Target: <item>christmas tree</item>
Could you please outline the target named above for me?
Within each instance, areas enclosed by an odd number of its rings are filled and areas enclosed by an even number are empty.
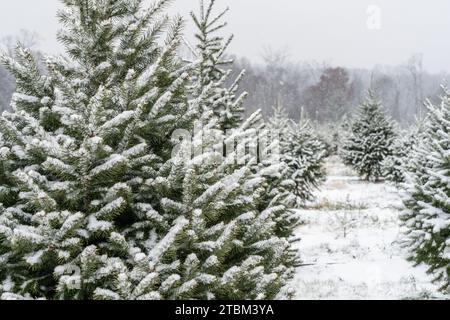
[[[53,299],[266,299],[276,296],[292,274],[292,254],[288,237],[277,236],[276,213],[286,211],[287,207],[267,205],[263,197],[267,183],[262,173],[256,169],[254,152],[241,157],[241,150],[224,153],[224,146],[243,138],[246,151],[255,142],[251,135],[260,122],[258,113],[244,121],[229,134],[224,134],[224,114],[216,110],[238,110],[233,90],[223,89],[234,98],[211,100],[221,86],[223,79],[200,80],[197,73],[206,56],[191,64],[182,63],[177,54],[181,39],[181,19],[168,19],[164,12],[169,1],[162,0],[145,9],[142,1],[65,1],[59,16],[64,28],[58,37],[65,46],[68,57],[47,58],[45,73],[40,72],[30,52],[19,47],[15,59],[3,56],[2,61],[16,78],[17,88],[12,104],[12,112],[0,116],[0,256],[0,292],[3,299],[44,298]],[[194,139],[185,138],[193,133]],[[184,139],[180,144],[180,132]]]
[[[384,114],[382,104],[370,90],[367,97],[360,107],[358,113],[351,126],[351,131],[344,144],[342,152],[342,156],[345,163],[351,166],[357,171],[359,175],[367,180],[373,180],[378,181],[382,174],[382,162],[387,156],[391,155],[392,149],[391,147],[395,136],[393,126]]]
[[[270,132],[273,136],[270,140],[278,142],[279,156],[276,166],[267,166],[260,171],[265,175],[268,182],[267,189],[265,196],[266,202],[273,206],[282,205],[293,208],[300,208],[304,206],[306,201],[311,199],[313,190],[318,186],[323,177],[323,162],[325,155],[325,146],[315,136],[312,132],[312,129],[305,120],[299,125],[289,119],[285,110],[281,104],[277,104],[274,108],[273,116],[269,120],[267,126]],[[278,236],[287,237],[292,244],[300,240],[295,234],[295,230],[299,226],[300,222],[298,210],[280,210],[276,216],[277,227],[276,228]],[[296,266],[299,261],[295,252],[292,252],[292,257],[290,265]]]
[[[284,160],[287,164],[289,168],[289,173],[292,179],[295,183],[294,193],[297,199],[296,203],[297,207],[303,206],[307,200],[313,200],[313,193],[325,179],[324,162],[327,155],[327,149],[325,144],[314,134],[313,129],[307,120],[303,119],[299,123],[291,122],[288,138],[285,143],[285,155]]]
[[[311,200],[313,196],[313,192],[320,184],[323,180],[325,175],[323,167],[325,158],[327,154],[326,146],[315,134],[313,129],[308,120],[303,117],[298,123],[289,119],[282,105],[278,105],[274,109],[273,117],[269,121],[269,126],[271,130],[278,133],[280,140],[281,159],[285,166],[283,173],[284,181],[280,183],[285,189],[291,193],[291,199],[296,207],[300,207],[304,205],[306,200]],[[276,193],[281,193],[278,189]]]
[[[222,55],[229,42],[221,43],[220,38],[216,38],[213,47],[221,50],[209,49],[212,34],[225,25],[220,22],[225,12],[213,16],[214,1],[210,1],[206,7],[201,0],[200,13],[192,16],[199,30],[198,41],[194,55],[201,58],[194,64],[191,86],[192,96],[190,103],[200,114],[194,127],[199,128],[191,141],[186,138],[174,160],[174,169],[168,177],[175,189],[170,191],[166,200],[170,205],[165,211],[166,215],[182,216],[184,223],[182,228],[175,227],[178,232],[177,237],[170,236],[162,241],[165,245],[158,253],[168,271],[164,272],[172,287],[164,294],[167,299],[267,299],[275,297],[292,275],[292,254],[288,237],[276,235],[276,215],[287,210],[285,206],[273,206],[262,201],[267,183],[263,172],[259,171],[256,164],[258,157],[256,134],[261,118],[259,111],[241,123],[239,111],[243,96],[236,97],[237,81],[230,90],[223,87],[228,75],[220,67],[218,52]],[[173,264],[181,266],[175,274]]]
[[[58,13],[64,28],[59,37],[70,58],[47,58],[47,75],[40,74],[29,51],[19,49],[15,60],[3,56],[3,62],[17,79],[17,89],[12,102],[13,112],[4,114],[0,121],[3,138],[2,166],[6,184],[2,188],[7,200],[2,202],[1,225],[3,262],[0,273],[4,284],[1,290],[4,297],[86,299],[117,296],[119,291],[125,298],[156,297],[145,276],[153,267],[143,263],[146,251],[158,238],[158,234],[169,228],[171,221],[160,215],[153,206],[160,199],[149,191],[158,178],[158,169],[171,154],[166,135],[188,120],[187,105],[183,92],[187,74],[175,53],[180,41],[181,19],[170,20],[161,14],[169,1],[160,1],[147,10],[143,10],[141,1],[84,2],[64,0],[65,8]],[[162,45],[158,45],[164,30],[168,30]]]
[[[406,209],[402,217],[406,231],[404,242],[411,250],[411,260],[418,264],[424,263],[429,265],[429,272],[434,274],[436,279],[442,286],[442,290],[448,291],[450,287],[450,248],[449,237],[450,231],[449,190],[448,179],[449,175],[448,150],[450,150],[450,134],[448,124],[450,117],[450,92],[445,88],[440,106],[434,106],[431,102],[427,102],[429,113],[421,141],[413,150],[412,161],[408,171],[405,185],[404,202]]]
[[[383,175],[386,180],[398,185],[405,182],[406,178],[405,176],[410,162],[410,157],[414,146],[419,142],[421,133],[420,132],[420,127],[416,127],[410,131],[406,131],[401,134],[397,136],[391,147],[392,148],[391,155],[385,158],[382,163],[382,169]]]
[[[262,171],[267,180],[267,192],[265,198],[266,203],[273,206],[282,205],[295,208],[297,201],[295,193],[296,184],[291,175],[291,169],[286,161],[287,153],[286,143],[290,132],[290,121],[286,112],[282,104],[278,103],[273,109],[273,115],[269,120],[267,126],[269,133],[269,140],[277,142],[278,152],[278,157],[275,161],[263,162],[262,165],[265,166]],[[299,224],[299,220],[298,213],[294,210],[280,211],[276,218],[277,226],[277,234],[284,236],[292,235],[295,229]],[[294,238],[294,242],[298,240]]]
[[[227,38],[223,38],[220,33],[228,24],[222,20],[229,10],[228,8],[217,14],[212,13],[216,2],[215,0],[207,1],[206,6],[203,0],[200,0],[200,12],[197,14],[193,12],[191,14],[192,19],[197,29],[196,37],[197,41],[195,48],[186,43],[192,54],[199,63],[196,63],[192,76],[195,83],[194,94],[199,95],[208,86],[214,86],[214,89],[209,90],[209,96],[205,100],[204,107],[213,111],[219,121],[219,125],[222,130],[226,130],[235,128],[241,123],[244,112],[242,105],[248,93],[237,94],[239,84],[245,73],[244,69],[232,83],[230,87],[225,87],[232,70],[223,69],[229,67],[233,64],[233,60],[226,57],[226,51],[233,39],[233,35]]]

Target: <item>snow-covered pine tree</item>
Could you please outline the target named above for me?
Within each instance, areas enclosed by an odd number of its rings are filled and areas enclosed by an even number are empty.
[[[287,210],[280,210],[276,216],[276,229],[277,235],[288,238],[291,243],[299,242],[300,238],[294,236],[295,230],[300,223],[298,212],[292,208],[298,208],[304,205],[306,196],[318,182],[315,178],[319,178],[324,152],[323,146],[311,136],[309,131],[301,131],[309,126],[299,127],[289,119],[286,112],[281,104],[277,104],[274,108],[273,117],[268,121],[267,128],[272,141],[278,140],[279,158],[275,165],[262,163],[261,173],[267,179],[266,190],[263,203],[268,206],[283,206],[293,209]],[[299,261],[296,251],[292,251],[291,256],[292,257],[290,265],[295,266]],[[311,147],[314,146],[314,151]]]
[[[438,107],[427,101],[427,105],[429,112],[421,141],[413,150],[412,160],[405,184],[404,202],[406,209],[401,217],[407,230],[404,242],[411,250],[411,260],[418,264],[424,263],[429,265],[429,272],[434,274],[436,280],[442,285],[441,289],[449,293],[450,287],[450,235],[449,184],[450,169],[448,159],[448,155],[450,148],[450,129],[448,124],[450,120],[450,92],[445,87],[441,103]]]
[[[12,107],[13,111],[0,118],[1,143],[0,174],[4,179],[0,191],[0,253],[4,262],[0,267],[0,292],[5,299],[36,298],[93,299],[228,298],[253,299],[274,297],[292,274],[293,253],[287,237],[276,236],[275,214],[286,210],[285,206],[266,206],[260,195],[265,191],[265,179],[249,165],[232,165],[237,156],[230,155],[224,167],[204,166],[204,160],[215,157],[215,153],[209,151],[186,162],[181,154],[172,159],[171,133],[179,129],[192,129],[199,114],[205,126],[200,135],[205,135],[221,126],[220,121],[206,108],[217,84],[209,84],[188,102],[185,90],[190,65],[184,67],[175,55],[179,42],[180,20],[173,21],[163,47],[159,39],[170,22],[161,12],[169,1],[160,1],[143,11],[142,1],[83,2],[67,0],[60,17],[65,27],[60,37],[72,59],[47,59],[47,77],[39,73],[30,54],[19,49],[17,61],[4,56],[4,62],[17,78],[18,87]],[[235,131],[234,136],[245,136],[257,119],[257,114]],[[203,147],[212,146],[208,139]]]
[[[283,141],[287,139],[286,137],[287,137],[289,130],[289,125],[291,120],[290,120],[287,112],[283,104],[279,101],[277,101],[277,103],[273,108],[273,112],[272,116],[268,119],[268,125],[270,129],[275,131],[279,133],[280,137]]]
[[[391,155],[386,157],[382,162],[382,174],[385,179],[391,183],[396,184],[403,183],[405,178],[404,176],[405,172],[405,160],[407,161],[408,157],[410,154],[412,147],[409,139],[405,139],[402,137],[395,140],[392,146],[392,150]]]
[[[227,38],[222,37],[220,33],[228,24],[222,20],[229,10],[228,8],[217,14],[213,13],[216,0],[208,0],[205,6],[205,1],[200,0],[200,9],[198,14],[190,13],[197,30],[196,37],[197,43],[194,49],[187,42],[186,44],[198,62],[195,65],[193,76],[195,87],[193,88],[194,94],[198,96],[208,86],[215,86],[214,90],[208,90],[209,96],[203,107],[214,112],[214,114],[219,120],[219,125],[222,130],[237,128],[242,121],[244,112],[242,105],[248,93],[237,94],[239,84],[246,71],[244,69],[229,87],[226,87],[227,81],[232,70],[224,69],[233,64],[233,60],[226,57],[226,51],[233,39],[232,35]]]
[[[248,155],[248,160],[244,166],[236,163],[237,156],[235,152],[228,153],[223,157],[223,143],[227,144],[245,133],[245,127],[235,130],[233,135],[226,137],[222,132],[217,130],[218,119],[206,112],[201,120],[204,124],[203,129],[196,134],[192,143],[197,146],[201,145],[204,151],[190,159],[184,158],[182,152],[173,160],[179,169],[169,175],[171,185],[180,187],[172,190],[165,200],[165,214],[181,217],[177,220],[181,225],[177,236],[171,233],[156,246],[162,248],[154,251],[157,255],[151,259],[165,261],[166,269],[161,270],[167,277],[164,282],[165,297],[171,299],[269,299],[274,297],[289,278],[291,270],[287,264],[290,258],[290,243],[285,238],[275,235],[274,211],[280,209],[268,207],[261,211],[258,206],[264,192],[264,179],[253,171],[252,157]],[[192,146],[188,143],[180,150],[191,150]],[[215,136],[217,141],[204,138]]]
[[[393,126],[389,119],[385,116],[381,102],[376,97],[374,92],[369,90],[367,98],[361,105],[355,118],[351,126],[351,130],[347,139],[344,143],[342,154],[343,159],[346,164],[352,166],[358,173],[362,177],[368,180],[373,180],[378,181],[382,174],[382,161],[391,154],[391,148],[395,135]]]
[[[306,201],[313,199],[313,193],[325,179],[324,161],[327,155],[326,145],[314,134],[313,129],[306,119],[301,119],[299,123],[293,122],[290,123],[288,137],[285,143],[284,160],[287,164],[289,168],[289,174],[291,178],[295,183],[294,193],[296,197],[296,206],[300,207],[304,206]]]
[[[285,145],[290,133],[290,127],[291,121],[288,116],[287,112],[283,105],[278,101],[276,105],[273,108],[273,115],[268,120],[266,126],[268,130],[268,134],[270,135],[269,139],[277,142],[279,150],[279,167],[277,171],[278,174],[275,179],[271,184],[273,188],[273,196],[285,194],[284,201],[293,205],[295,202],[292,192],[295,186],[293,181],[289,177],[287,165],[283,159],[287,149]]]
[[[410,161],[411,154],[414,146],[419,143],[420,135],[420,127],[414,127],[413,130],[405,131],[398,135],[394,141],[391,147],[392,150],[390,155],[385,158],[382,163],[382,167],[383,177],[388,181],[395,184],[400,184],[405,182],[405,177]]]
[[[291,170],[285,160],[287,152],[286,141],[288,139],[290,130],[290,120],[285,109],[281,103],[278,103],[273,109],[273,115],[268,121],[267,126],[269,139],[278,143],[279,156],[275,164],[271,161],[268,163],[262,162],[262,167],[261,171],[266,178],[267,182],[267,191],[265,195],[266,204],[274,206],[279,205],[284,205],[290,208],[295,208],[297,201],[295,193],[295,182],[292,178],[291,174]],[[277,216],[277,233],[284,236],[292,234],[294,230],[299,224],[298,214],[293,210],[288,210]]]
[[[174,229],[158,245],[150,257],[154,261],[163,261],[161,272],[165,275],[163,279],[164,297],[172,299],[267,299],[275,297],[292,275],[292,263],[294,259],[288,238],[276,235],[275,215],[287,210],[285,206],[269,206],[261,201],[265,192],[265,179],[255,168],[257,139],[256,130],[261,117],[259,111],[238,126],[240,121],[230,121],[224,126],[224,114],[216,110],[232,110],[236,100],[231,94],[226,100],[213,98],[219,93],[228,91],[223,87],[226,76],[199,78],[197,65],[192,80],[192,109],[199,110],[199,118],[193,140],[185,139],[173,161],[167,180],[162,186],[171,185],[171,189],[162,190],[167,196],[164,200],[164,215],[178,217]],[[202,0],[200,14],[196,20],[197,27],[204,33],[204,38],[198,37],[200,44],[205,38],[209,39],[215,28],[205,30],[203,26],[210,25],[210,20],[218,23],[224,15],[212,16],[214,0],[210,2],[206,10]],[[196,63],[203,67],[215,58],[216,51],[206,52],[199,49],[200,60]],[[248,148],[253,149],[253,153],[241,154]],[[192,150],[199,150],[191,157]]]
[[[339,136],[337,128],[337,124],[333,123],[329,124],[329,123],[324,124],[317,121],[313,121],[303,116],[300,118],[300,122],[308,122],[311,129],[314,134],[318,140],[320,140],[324,147],[326,152],[325,153],[326,157],[332,156],[336,154],[338,150],[338,146]]]
[[[17,90],[13,99],[11,113],[4,113],[0,120],[1,143],[0,174],[2,181],[0,189],[0,255],[0,291],[2,298],[127,299],[149,299],[162,297],[157,266],[148,262],[148,256],[160,238],[170,230],[172,220],[160,214],[162,202],[153,190],[157,188],[161,168],[171,156],[170,133],[190,120],[184,90],[187,75],[185,68],[175,55],[180,39],[181,19],[169,20],[162,12],[169,1],[161,0],[144,11],[141,1],[83,1],[63,0],[65,7],[58,13],[64,28],[59,37],[70,58],[47,59],[47,76],[40,73],[30,52],[19,48],[16,59],[3,56],[2,61],[17,79]],[[167,33],[166,41],[159,41]]]
[[[282,106],[278,105],[274,109],[273,117],[269,121],[270,130],[279,133],[280,139],[281,159],[285,166],[283,173],[285,181],[281,184],[285,189],[291,193],[291,197],[294,206],[299,207],[303,206],[307,200],[311,200],[312,196],[312,192],[316,189],[324,178],[325,174],[323,167],[325,158],[327,153],[325,144],[314,134],[313,129],[309,122],[303,116],[298,123],[288,118],[287,114]]]

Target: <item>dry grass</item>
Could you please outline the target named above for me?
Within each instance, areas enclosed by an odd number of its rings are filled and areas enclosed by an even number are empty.
[[[346,188],[347,184],[345,181],[336,180],[334,181],[328,181],[326,185],[327,189],[342,190]]]
[[[364,210],[369,208],[367,204],[363,203],[353,203],[348,201],[344,202],[333,202],[326,198],[318,202],[312,204],[308,206],[308,209],[314,210],[335,211],[343,210],[352,211],[357,211]]]
[[[347,166],[343,164],[342,160],[337,156],[333,156],[329,158],[328,159],[325,165],[325,168],[328,176],[346,176],[348,177],[357,176],[357,175],[352,169]]]

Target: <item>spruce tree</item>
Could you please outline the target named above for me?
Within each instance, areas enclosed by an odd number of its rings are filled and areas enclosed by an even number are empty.
[[[367,98],[361,105],[355,118],[351,126],[351,130],[343,146],[342,155],[343,159],[346,164],[351,166],[357,171],[359,175],[367,180],[373,180],[378,181],[382,174],[382,161],[393,152],[391,148],[395,135],[393,125],[385,116],[381,102],[376,97],[373,91],[369,91]]]
[[[206,124],[194,138],[192,144],[202,147],[204,151],[190,159],[183,158],[183,152],[173,162],[180,164],[180,169],[172,172],[173,185],[181,186],[172,192],[173,196],[165,199],[168,205],[164,213],[179,216],[178,221],[181,225],[175,231],[181,230],[176,236],[170,234],[158,244],[157,256],[151,258],[165,262],[168,277],[165,281],[170,282],[170,288],[164,297],[174,299],[269,299],[274,297],[286,282],[289,271],[287,264],[290,243],[284,238],[275,236],[274,208],[269,207],[261,211],[258,205],[265,191],[263,178],[252,172],[253,160],[248,154],[249,159],[243,165],[236,163],[237,155],[234,151],[222,158],[222,141],[234,141],[235,136],[228,137],[213,127],[218,124],[218,119],[213,117],[208,121],[202,119]],[[236,135],[245,134],[245,129],[236,129]],[[188,142],[181,150],[192,150],[191,146]],[[217,142],[206,137],[216,136]],[[178,271],[173,273],[174,263]]]
[[[171,155],[167,136],[190,117],[183,91],[187,75],[185,68],[175,55],[180,39],[181,19],[170,20],[161,13],[169,1],[159,1],[146,10],[142,9],[142,1],[76,1],[66,0],[59,16],[64,28],[58,36],[70,58],[48,58],[46,75],[39,71],[30,52],[19,48],[16,59],[3,56],[2,61],[16,78],[18,88],[13,100],[11,113],[5,113],[0,119],[0,130],[3,136],[1,164],[2,172],[0,229],[2,262],[0,269],[2,298],[42,298],[83,299],[120,297],[131,299],[160,297],[153,266],[146,261],[147,251],[170,229],[171,220],[159,214],[161,202],[154,190],[158,180],[160,169]],[[166,40],[160,41],[165,32]]]
[[[412,160],[407,175],[404,197],[405,211],[402,216],[406,233],[404,244],[411,249],[411,260],[418,264],[424,263],[429,265],[429,272],[434,274],[436,279],[441,285],[442,290],[448,292],[450,288],[450,211],[448,206],[450,193],[448,181],[450,173],[448,159],[448,153],[450,149],[450,133],[448,124],[450,119],[450,93],[445,87],[441,104],[435,107],[429,100],[426,104],[429,112],[422,139],[413,150]]]
[[[194,49],[188,43],[188,45],[194,57],[198,60],[193,71],[193,78],[195,85],[193,89],[194,94],[199,95],[208,86],[214,86],[214,89],[209,90],[209,96],[203,107],[212,110],[219,121],[218,125],[223,131],[235,128],[242,122],[244,111],[242,105],[248,93],[237,94],[239,84],[245,73],[244,69],[229,87],[226,86],[230,75],[232,71],[230,67],[233,63],[232,59],[226,57],[226,51],[233,39],[233,34],[227,38],[223,38],[220,33],[228,24],[222,20],[229,10],[228,8],[215,15],[213,11],[216,1],[212,0],[205,2],[200,0],[200,9],[198,14],[191,12],[192,19],[197,29],[196,35],[197,43]]]
[[[325,179],[324,162],[327,155],[326,145],[314,134],[313,129],[307,120],[302,119],[299,123],[291,122],[289,129],[289,134],[285,144],[285,155],[284,160],[287,164],[289,168],[289,173],[292,179],[295,183],[294,193],[296,197],[296,206],[300,207],[304,206],[306,202],[313,199],[313,193]]]
[[[278,151],[279,155],[275,162],[269,160],[269,163],[261,163],[265,167],[261,170],[267,180],[267,192],[265,198],[267,204],[272,205],[285,205],[291,208],[295,208],[297,201],[295,193],[295,182],[292,178],[291,169],[286,161],[287,153],[286,143],[289,135],[289,130],[290,121],[286,112],[282,104],[278,103],[273,109],[273,115],[269,120],[267,125],[269,133],[269,140],[278,144]],[[294,210],[282,211],[277,217],[277,234],[285,236],[292,235],[295,229],[299,224],[299,218],[298,213]],[[294,239],[296,242],[298,239]]]
[[[47,72],[41,73],[29,51],[18,48],[16,60],[5,56],[1,59],[17,79],[17,90],[13,100],[11,113],[5,113],[0,119],[0,256],[0,292],[3,299],[37,298],[62,299],[265,299],[274,297],[291,277],[293,256],[288,238],[277,235],[276,215],[287,210],[285,206],[267,205],[262,195],[266,192],[267,181],[256,167],[251,153],[242,165],[238,154],[231,152],[221,161],[223,146],[242,136],[248,144],[260,118],[258,113],[233,130],[231,136],[224,134],[224,113],[215,112],[225,106],[225,110],[236,110],[236,96],[228,100],[211,99],[221,86],[223,79],[199,82],[197,63],[185,65],[176,55],[180,41],[181,19],[170,20],[163,14],[168,1],[162,0],[145,10],[141,1],[82,1],[64,0],[65,8],[58,13],[65,28],[58,37],[66,47],[68,58],[47,58]],[[172,149],[180,143],[172,138],[181,130],[195,131],[193,142],[184,141],[177,153]],[[190,150],[204,149],[193,157],[186,157]],[[202,124],[201,130],[196,131],[196,119]],[[203,139],[217,135],[219,139]]]
[[[383,177],[388,181],[392,183],[397,185],[405,182],[406,177],[405,177],[407,169],[409,164],[412,151],[414,146],[419,142],[419,138],[420,134],[419,127],[410,132],[406,131],[401,134],[397,136],[391,147],[391,155],[385,158],[382,163],[382,167]]]
[[[276,166],[268,165],[261,170],[267,180],[267,191],[265,196],[266,202],[273,206],[286,206],[292,208],[300,208],[304,206],[307,200],[311,198],[313,190],[317,187],[323,177],[323,162],[325,154],[325,147],[312,133],[311,128],[307,122],[302,122],[302,124],[297,124],[290,120],[282,105],[278,104],[274,109],[273,117],[269,119],[267,127],[272,136],[271,141],[277,141],[280,155]],[[279,236],[287,237],[291,243],[295,243],[301,239],[295,236],[295,231],[301,222],[298,214],[298,210],[290,209],[292,210],[282,210],[277,213],[276,220],[277,225],[276,229]],[[292,251],[290,265],[295,266],[300,262],[296,252]]]
[[[292,275],[290,245],[288,238],[276,235],[275,215],[287,209],[283,206],[274,207],[261,202],[265,191],[265,179],[255,167],[258,152],[246,153],[247,148],[256,147],[257,139],[255,132],[261,117],[259,111],[242,123],[237,116],[227,117],[238,113],[222,111],[236,109],[242,102],[242,97],[234,97],[237,82],[231,91],[223,87],[228,75],[220,69],[217,57],[218,50],[203,49],[211,44],[212,34],[222,26],[221,20],[224,14],[212,15],[215,1],[209,1],[207,8],[201,0],[200,14],[192,16],[199,30],[196,56],[200,57],[193,69],[191,103],[200,112],[195,127],[200,127],[191,141],[187,140],[180,146],[180,150],[174,159],[174,168],[168,177],[175,189],[169,192],[166,201],[170,205],[164,214],[181,217],[182,226],[176,229],[177,236],[170,235],[161,241],[156,260],[164,261],[168,269],[166,282],[170,282],[170,288],[164,297],[172,299],[267,299],[275,297]],[[229,42],[221,43],[217,37],[214,45],[222,54]],[[173,264],[179,266],[177,274],[173,274]],[[204,67],[215,65],[207,74]],[[190,156],[192,150],[200,150]]]
[[[291,199],[295,207],[302,207],[306,201],[311,200],[313,196],[313,192],[320,184],[323,181],[325,174],[323,167],[325,158],[327,154],[326,146],[315,134],[313,128],[307,120],[303,118],[297,123],[289,119],[283,107],[279,104],[274,110],[273,116],[269,121],[269,126],[272,131],[277,132],[280,138],[281,159],[285,166],[283,173],[284,181],[282,184],[291,194]],[[277,190],[278,194],[281,191]]]

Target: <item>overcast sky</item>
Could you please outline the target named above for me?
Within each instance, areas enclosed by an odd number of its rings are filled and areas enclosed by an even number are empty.
[[[450,72],[450,18],[450,0],[340,0],[218,0],[219,8],[229,6],[231,10],[228,15],[228,31],[235,34],[235,40],[229,52],[255,60],[260,58],[263,46],[289,50],[292,60],[313,60],[330,62],[335,65],[370,68],[378,64],[394,65],[404,63],[413,53],[424,53],[424,68],[434,73],[445,69]],[[22,29],[34,31],[40,34],[42,38],[40,48],[48,52],[61,52],[61,48],[55,39],[58,23],[55,17],[59,0],[1,0],[0,5],[0,38],[17,33]],[[189,11],[198,7],[198,0],[175,0],[171,12],[179,12],[186,17]],[[372,4],[380,7],[381,29],[372,30],[367,27],[369,16],[367,10]],[[188,23],[185,33],[192,34],[192,28]]]

